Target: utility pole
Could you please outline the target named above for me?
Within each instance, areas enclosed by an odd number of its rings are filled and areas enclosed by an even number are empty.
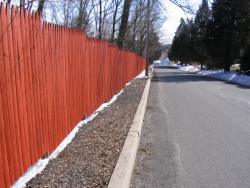
[[[148,76],[149,59],[149,40],[150,30],[149,26],[150,22],[150,0],[147,0],[147,8],[146,23],[146,38],[145,53],[145,57],[146,61],[145,66],[145,76]]]

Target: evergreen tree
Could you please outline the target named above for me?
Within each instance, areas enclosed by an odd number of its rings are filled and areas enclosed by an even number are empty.
[[[171,61],[181,61],[181,64],[183,64],[182,57],[181,59],[182,49],[182,41],[180,40],[180,36],[183,31],[185,26],[185,22],[183,18],[181,18],[180,23],[180,25],[179,25],[175,34],[175,36],[172,43],[169,53],[169,57]]]
[[[242,57],[241,58],[241,70],[245,71],[249,71],[250,69],[250,47],[249,45],[244,49],[244,53]]]
[[[239,34],[239,39],[238,43],[239,47],[239,56],[240,60],[241,68],[242,71],[246,71],[250,70],[250,27],[250,0],[239,0],[241,7],[238,7],[237,22]]]
[[[201,69],[202,69],[204,64],[207,60],[206,38],[207,28],[208,23],[210,18],[210,11],[209,7],[208,2],[207,0],[202,0],[202,3],[199,8],[197,12],[195,17],[195,21],[193,29],[194,29],[192,33],[193,33],[193,37],[195,52],[197,61],[201,63]]]
[[[245,43],[247,35],[247,15],[249,11],[246,6],[249,0],[215,0],[212,7],[212,20],[208,27],[209,33],[210,43],[210,47],[209,51],[212,59],[215,63],[217,67],[222,68],[226,71],[229,71],[232,64],[239,60],[240,56],[243,56],[246,47],[246,43]]]
[[[199,62],[202,68],[205,62],[208,68],[222,68],[226,71],[230,71],[231,65],[239,62],[241,65],[241,70],[245,72],[250,70],[250,0],[214,0],[212,6],[212,10],[210,10],[207,0],[203,0],[196,14],[194,22],[191,20],[187,20],[186,22],[182,19],[175,36],[169,53],[169,58],[172,60],[179,61],[182,63]]]
[[[186,64],[191,62],[192,60],[192,53],[193,55],[192,48],[192,34],[191,34],[193,22],[192,20],[187,20],[187,22],[182,18],[181,18],[179,27],[178,27],[171,47],[169,52],[169,56],[170,60],[175,61],[180,61],[181,63],[186,65]]]
[[[212,19],[210,35],[212,46],[212,48],[210,48],[210,53],[211,57],[218,67],[224,68],[225,71],[229,71],[231,66],[233,63],[233,59],[232,55],[233,49],[233,40],[235,28],[234,26],[235,18],[235,12],[233,6],[233,4],[231,0],[215,0],[212,7]]]

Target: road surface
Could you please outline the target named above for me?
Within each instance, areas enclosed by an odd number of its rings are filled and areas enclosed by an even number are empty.
[[[174,69],[169,68],[167,69],[156,69],[154,78],[152,82],[147,109],[144,121],[144,125],[136,163],[131,184],[131,188],[163,188],[250,188],[250,89],[230,84]]]

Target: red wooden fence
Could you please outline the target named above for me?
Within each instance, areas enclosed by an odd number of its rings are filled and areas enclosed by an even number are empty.
[[[14,183],[27,169],[31,165],[35,163],[41,156],[48,152],[52,152],[65,137],[82,118],[93,113],[98,106],[104,102],[109,100],[115,94],[124,87],[127,82],[143,71],[145,62],[143,58],[138,56],[134,53],[122,50],[104,41],[89,38],[82,32],[53,24],[43,23],[37,14],[18,9],[14,7],[10,8],[1,4],[0,15],[0,187],[8,187]]]

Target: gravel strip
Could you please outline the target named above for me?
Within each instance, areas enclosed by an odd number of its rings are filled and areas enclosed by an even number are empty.
[[[126,87],[124,91],[110,107],[105,109],[92,121],[87,124],[80,129],[75,138],[56,159],[51,160],[45,169],[38,175],[29,182],[28,182],[27,187],[63,187],[67,188],[74,187],[74,188],[81,187],[107,187],[114,168],[118,159],[128,132],[133,121],[135,113],[144,89],[146,81],[145,79],[137,79],[132,82],[132,84]]]

